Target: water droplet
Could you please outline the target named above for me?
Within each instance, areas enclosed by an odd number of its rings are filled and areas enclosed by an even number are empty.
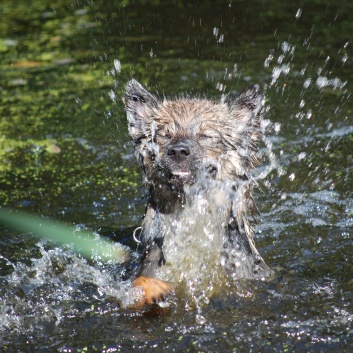
[[[302,9],[299,8],[295,16],[296,19],[299,19],[301,17],[302,13]]]
[[[266,59],[264,63],[264,67],[269,67],[270,63],[273,59],[273,55],[271,53]]]
[[[116,102],[116,95],[114,91],[112,89],[109,93],[109,95],[112,101]]]
[[[224,92],[226,88],[226,85],[222,85],[224,84],[218,82],[216,85],[216,89],[217,89],[222,92],[222,91]]]
[[[218,43],[223,43],[224,41],[224,34],[221,34],[219,38]]]
[[[121,71],[121,65],[120,60],[116,59],[114,61],[114,66],[117,73],[120,73]]]
[[[277,134],[279,132],[281,128],[281,124],[279,123],[275,123],[274,126],[274,130]]]
[[[298,157],[298,160],[302,160],[305,159],[306,155],[306,153],[305,152],[301,152]]]
[[[308,88],[310,85],[312,81],[312,79],[311,78],[307,78],[304,82],[303,86],[305,87],[303,88]]]
[[[342,58],[342,62],[344,63],[348,60],[348,56],[346,53]]]

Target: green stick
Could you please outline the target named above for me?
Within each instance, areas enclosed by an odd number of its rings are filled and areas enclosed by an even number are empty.
[[[118,243],[114,243],[104,238],[95,239],[95,237],[92,233],[81,231],[75,235],[73,229],[57,221],[47,220],[40,217],[31,215],[25,212],[5,209],[0,209],[0,223],[10,228],[33,233],[35,236],[52,241],[60,245],[74,244],[72,250],[86,257],[91,257],[93,254],[103,260],[113,259],[118,262],[125,262],[129,257],[127,249],[122,245]]]

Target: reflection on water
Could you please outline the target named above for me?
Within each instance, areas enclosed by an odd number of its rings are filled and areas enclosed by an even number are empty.
[[[15,10],[10,4],[4,4],[6,27],[1,27],[0,49],[4,59],[1,64],[0,179],[0,203],[24,209],[113,234],[135,250],[136,245],[124,236],[140,224],[145,201],[126,134],[125,116],[120,105],[121,89],[131,75],[166,95],[197,92],[216,98],[222,94],[258,82],[267,95],[267,134],[257,180],[259,184],[256,197],[263,221],[257,230],[257,247],[277,275],[272,281],[245,283],[250,295],[241,296],[226,293],[198,310],[188,308],[184,298],[178,298],[163,316],[149,316],[121,309],[129,283],[125,278],[134,270],[134,261],[128,267],[84,259],[63,248],[55,248],[39,243],[26,233],[12,233],[3,227],[0,233],[0,345],[3,352],[57,351],[61,352],[104,351],[250,351],[330,351],[351,352],[353,345],[353,271],[350,264],[353,248],[353,179],[353,128],[350,78],[352,63],[349,39],[353,29],[350,17],[350,1],[329,4],[324,1],[299,5],[272,1],[247,3],[217,1],[199,6],[179,1],[168,5],[148,3],[91,3],[85,6],[60,1],[55,9],[38,0],[33,8],[26,2],[18,2]]]

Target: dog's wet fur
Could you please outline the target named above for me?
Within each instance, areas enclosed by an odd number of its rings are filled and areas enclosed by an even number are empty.
[[[173,290],[190,294],[205,293],[211,295],[240,279],[261,279],[267,277],[271,272],[256,248],[253,238],[253,226],[258,218],[258,213],[252,194],[252,188],[255,183],[252,172],[257,164],[257,144],[261,137],[260,125],[262,117],[264,98],[257,85],[249,87],[239,94],[223,96],[220,101],[205,99],[184,97],[171,100],[153,95],[135,80],[128,81],[124,100],[127,116],[129,133],[134,142],[136,156],[142,168],[144,183],[150,193],[141,232],[143,251],[140,267],[134,285],[142,289],[142,296],[135,302],[139,306],[161,300]]]

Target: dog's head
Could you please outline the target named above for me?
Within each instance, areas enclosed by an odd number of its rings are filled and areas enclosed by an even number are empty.
[[[205,177],[225,181],[244,180],[248,179],[250,171],[257,162],[256,157],[256,144],[260,134],[260,121],[263,104],[263,96],[259,93],[258,86],[251,86],[241,93],[234,96],[229,95],[218,102],[205,99],[182,98],[174,100],[160,99],[151,94],[133,78],[127,85],[124,102],[127,115],[129,132],[134,141],[138,160],[142,164],[147,185],[163,190],[167,187],[180,193],[185,185],[190,185]]]

